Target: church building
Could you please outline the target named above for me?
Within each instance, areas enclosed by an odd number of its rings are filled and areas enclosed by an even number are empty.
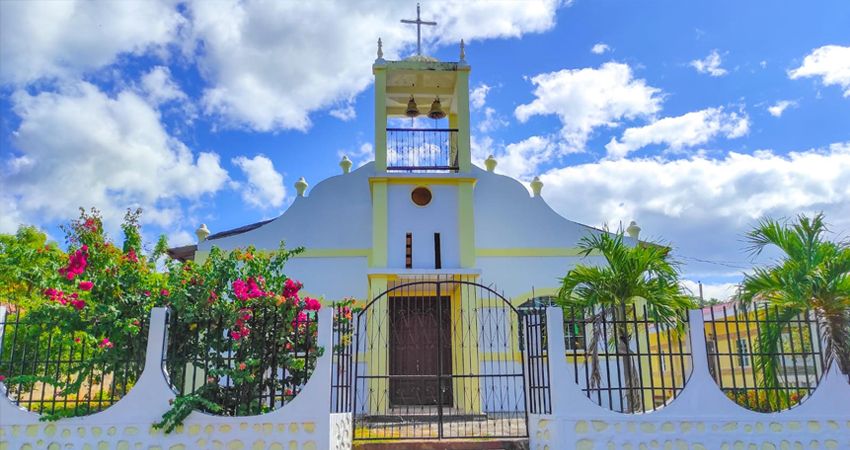
[[[523,363],[522,349],[535,343],[523,343],[519,311],[526,305],[547,301],[557,290],[560,280],[574,265],[604,263],[600,256],[580,257],[577,245],[582,236],[603,231],[562,218],[540,197],[543,184],[537,177],[528,185],[495,172],[497,161],[490,155],[482,168],[473,164],[470,142],[470,67],[461,41],[459,61],[445,62],[418,54],[396,62],[383,59],[380,39],[373,67],[375,98],[374,138],[375,160],[353,170],[347,156],[340,161],[341,173],[310,186],[302,177],[295,185],[298,195],[282,216],[269,220],[211,234],[204,224],[198,230],[199,244],[170,250],[173,258],[203,262],[214,245],[225,251],[252,245],[261,250],[276,250],[284,238],[287,248],[303,246],[307,250],[287,263],[285,274],[304,283],[304,292],[327,303],[353,297],[369,306],[355,318],[357,328],[351,366],[334,369],[348,378],[354,392],[333,394],[339,410],[353,409],[355,416],[394,417],[409,424],[411,415],[439,414],[439,431],[426,421],[414,432],[442,437],[519,436],[523,434],[527,409],[546,402],[529,390],[530,366]],[[449,415],[457,419],[483,417],[468,428],[441,426]],[[392,435],[399,438],[415,431],[409,427]],[[635,239],[640,228],[633,224],[628,233]],[[413,123],[409,128],[390,126],[400,123]],[[375,438],[365,429],[361,438]]]

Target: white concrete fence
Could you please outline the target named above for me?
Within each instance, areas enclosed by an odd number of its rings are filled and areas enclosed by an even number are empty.
[[[554,355],[566,355],[563,325],[563,311],[559,308],[551,307],[547,309],[547,337],[551,386],[552,414],[528,416],[531,450],[575,449],[580,450],[752,450],[850,449],[850,385],[835,365],[826,372],[822,381],[808,399],[789,410],[777,413],[760,413],[743,408],[725,396],[711,376],[703,336],[704,322],[701,310],[690,311],[689,332],[701,335],[691,336],[693,371],[680,395],[662,410],[641,414],[626,414],[615,412],[598,405],[586,397],[574,380],[574,375],[565,358]]]
[[[152,312],[144,370],[138,381],[124,397],[104,411],[85,417],[66,418],[50,422],[40,421],[38,414],[21,409],[6,397],[6,387],[0,384],[0,450],[24,449],[31,450],[43,449],[54,450],[64,449],[119,450],[142,449],[163,450],[210,449],[298,450],[349,449],[351,445],[351,419],[349,414],[329,414],[332,348],[332,309],[327,307],[319,312],[318,344],[326,350],[318,360],[312,376],[298,395],[283,407],[263,415],[240,417],[219,417],[196,411],[189,415],[182,426],[167,435],[151,425],[162,420],[163,413],[170,409],[169,400],[177,396],[167,383],[162,363],[165,346],[166,312],[165,308],[155,308]]]
[[[549,357],[551,388],[551,414],[528,416],[531,450],[577,449],[582,450],[757,450],[850,449],[850,385],[834,365],[811,396],[801,404],[787,411],[766,414],[747,410],[725,397],[710,374],[702,336],[696,336],[692,349],[693,371],[682,393],[664,409],[645,414],[622,414],[601,407],[586,397],[574,380],[574,374],[563,357]],[[17,408],[5,395],[5,388],[0,382],[0,450],[35,449],[146,449],[175,450],[198,449],[314,450],[351,448],[351,414],[330,414],[332,355],[332,309],[320,310],[318,344],[325,349],[310,380],[292,402],[268,414],[244,417],[220,417],[194,411],[177,430],[167,435],[152,427],[170,407],[168,400],[177,396],[167,383],[162,365],[165,335],[165,308],[155,308],[152,313],[144,372],[130,392],[107,410],[85,417],[66,418],[51,422],[40,421],[38,414]],[[565,355],[563,316],[561,308],[547,308],[548,355]],[[689,329],[701,334],[704,327],[701,311],[691,311]]]

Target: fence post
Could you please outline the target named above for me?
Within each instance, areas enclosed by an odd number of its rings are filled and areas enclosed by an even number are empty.
[[[567,411],[566,403],[569,395],[569,389],[565,381],[570,382],[566,376],[567,372],[563,308],[551,306],[546,308],[546,319],[547,353],[551,399],[551,414],[561,414]]]
[[[2,351],[4,336],[6,325],[6,316],[7,312],[6,307],[0,305],[0,351]]]
[[[689,310],[689,323],[688,332],[690,339],[693,370],[691,377],[692,381],[696,377],[702,378],[707,376],[714,384],[714,380],[711,378],[708,360],[705,338],[705,327],[703,313],[701,309]]]

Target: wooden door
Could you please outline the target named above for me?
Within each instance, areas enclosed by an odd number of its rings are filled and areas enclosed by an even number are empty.
[[[442,360],[442,375],[451,375],[451,365],[450,298],[444,297],[438,302],[437,297],[395,297],[390,299],[390,338],[389,342],[390,390],[390,402],[392,406],[421,406],[438,405],[439,380],[439,365]],[[450,377],[445,377],[442,386],[442,397],[439,404],[447,406],[452,405],[452,389]],[[441,338],[442,346],[437,345]],[[438,304],[442,310],[438,313]]]

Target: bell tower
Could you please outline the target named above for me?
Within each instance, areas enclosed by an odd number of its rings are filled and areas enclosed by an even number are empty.
[[[470,173],[471,167],[469,101],[469,75],[471,67],[465,61],[464,44],[461,40],[459,62],[441,62],[434,58],[418,54],[399,61],[388,61],[383,58],[382,43],[379,38],[377,57],[372,67],[375,80],[375,169],[377,173],[385,172]],[[405,117],[434,119],[435,127],[400,128],[388,127],[388,119]],[[417,21],[402,21],[420,26],[435,24],[422,21],[417,17]],[[439,125],[444,117],[448,119],[446,125]]]

